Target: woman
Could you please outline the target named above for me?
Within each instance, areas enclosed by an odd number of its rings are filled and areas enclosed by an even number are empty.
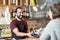
[[[48,14],[49,12],[49,16],[51,20],[46,27],[40,37],[40,40],[60,40],[60,3],[57,3],[53,5],[49,8]]]

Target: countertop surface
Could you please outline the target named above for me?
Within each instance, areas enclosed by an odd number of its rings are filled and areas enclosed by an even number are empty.
[[[39,40],[39,38],[27,38],[25,39],[19,39],[22,40]],[[5,40],[11,40],[9,37],[9,39],[5,38]],[[0,38],[0,40],[1,40],[1,39]]]
[[[27,38],[25,39],[20,39],[23,40],[39,40],[39,38]]]

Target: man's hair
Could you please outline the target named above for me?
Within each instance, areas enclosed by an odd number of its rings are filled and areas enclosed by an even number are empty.
[[[57,3],[52,6],[50,6],[51,12],[52,10],[52,15],[53,19],[55,19],[59,17],[60,17],[60,2]]]
[[[24,9],[21,7],[17,7],[15,11],[17,14],[17,9]]]

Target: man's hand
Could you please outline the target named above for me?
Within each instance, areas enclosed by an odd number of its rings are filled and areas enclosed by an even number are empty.
[[[30,34],[32,33],[27,33],[27,36],[31,38],[32,38],[34,37]]]

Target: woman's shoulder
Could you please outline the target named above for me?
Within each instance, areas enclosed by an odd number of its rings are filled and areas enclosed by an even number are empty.
[[[58,22],[54,19],[52,19],[52,21],[51,19],[49,23],[53,23]]]

